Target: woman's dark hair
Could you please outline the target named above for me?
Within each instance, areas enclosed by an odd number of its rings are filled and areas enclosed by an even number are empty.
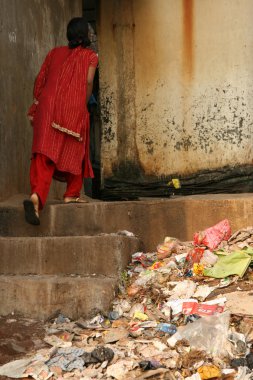
[[[69,45],[69,48],[73,49],[79,46],[86,47],[90,45],[90,41],[88,37],[88,25],[84,18],[80,17],[76,17],[76,18],[71,19],[67,26],[67,38],[69,42],[68,47]]]

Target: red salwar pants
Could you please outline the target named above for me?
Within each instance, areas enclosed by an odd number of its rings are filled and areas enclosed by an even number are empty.
[[[32,157],[30,169],[30,176],[31,194],[35,193],[38,195],[40,203],[39,208],[42,209],[45,205],[54,173],[56,169],[54,162],[50,160],[47,156],[37,153]],[[83,177],[82,173],[79,175],[74,175],[70,173],[66,173],[67,186],[66,191],[63,197],[79,197],[82,188],[83,182]]]

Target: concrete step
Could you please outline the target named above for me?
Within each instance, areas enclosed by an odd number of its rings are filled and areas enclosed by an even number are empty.
[[[13,313],[42,320],[46,319],[55,312],[60,312],[72,319],[76,319],[80,317],[89,317],[95,315],[98,311],[109,312],[111,302],[115,296],[115,291],[118,280],[112,277],[94,276],[85,277],[83,276],[70,277],[72,276],[16,276],[0,275],[0,315],[4,316]]]
[[[13,201],[0,204],[0,236],[36,236],[95,235],[101,233],[110,233],[122,230],[129,230],[139,237],[144,244],[145,250],[154,250],[157,244],[167,236],[174,236],[183,240],[192,240],[194,232],[201,230],[216,223],[226,217],[230,220],[233,231],[252,224],[253,200],[253,194],[207,194],[164,199],[143,199],[139,201],[123,202],[93,202],[85,204],[52,204],[47,206],[41,215],[41,226],[31,226],[25,223],[22,206],[21,198],[19,203]]]
[[[90,236],[44,237],[0,237],[0,274],[61,274],[68,275],[72,274],[89,275],[93,274],[117,277],[129,263],[132,254],[141,249],[141,244],[139,238],[110,234],[112,235]]]

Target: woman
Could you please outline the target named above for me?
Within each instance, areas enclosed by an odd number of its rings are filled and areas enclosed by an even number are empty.
[[[30,108],[28,114],[33,126],[33,140],[30,173],[31,194],[30,199],[24,201],[25,217],[27,222],[34,225],[40,225],[39,211],[44,207],[53,177],[67,182],[67,187],[64,196],[64,202],[82,202],[79,198],[83,182],[83,177],[94,177],[89,157],[89,114],[87,110],[87,104],[92,92],[93,81],[98,61],[97,54],[87,48],[90,43],[88,36],[88,26],[83,18],[74,18],[68,23],[67,32],[68,46],[54,48],[48,54],[35,81],[34,88],[34,103]]]

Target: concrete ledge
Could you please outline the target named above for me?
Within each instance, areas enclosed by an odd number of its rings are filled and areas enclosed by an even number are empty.
[[[41,215],[41,227],[28,226],[24,221],[23,211],[20,206],[14,207],[0,205],[0,236],[36,236],[95,235],[101,233],[109,233],[124,229],[134,232],[144,243],[145,250],[154,250],[157,244],[167,236],[174,236],[184,240],[191,240],[195,232],[212,225],[225,218],[230,220],[233,231],[253,224],[252,216],[253,210],[253,194],[213,194],[209,195],[199,195],[165,199],[148,199],[130,202],[94,202],[86,204],[77,204],[65,205],[61,204],[49,205]]]
[[[61,274],[68,275],[72,274],[89,275],[94,274],[115,277],[119,276],[121,271],[127,266],[133,253],[140,250],[141,246],[139,239],[132,237],[122,236],[114,234],[110,235],[94,236],[47,237],[0,237],[0,274]]]
[[[49,317],[53,313],[59,310],[65,315],[73,319],[92,316],[98,311],[108,312],[111,302],[115,296],[115,291],[117,283],[116,279],[101,277],[74,277],[52,276],[10,276],[0,275],[0,315],[7,315],[13,312],[24,316],[43,320]]]

